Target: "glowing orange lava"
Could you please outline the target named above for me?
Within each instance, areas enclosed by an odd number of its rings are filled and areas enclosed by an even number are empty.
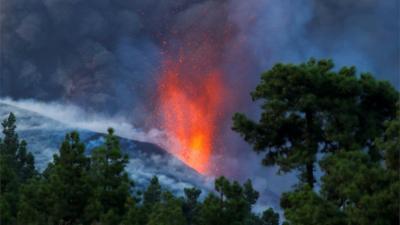
[[[175,61],[169,59],[165,64],[161,80],[158,87],[159,98],[159,109],[162,114],[162,126],[168,132],[170,136],[176,139],[177,144],[173,152],[180,159],[200,173],[205,174],[209,173],[208,168],[217,126],[219,113],[221,108],[225,90],[222,80],[222,73],[218,70],[212,70],[203,74],[204,70],[191,63],[188,70],[188,62],[183,58]]]
[[[228,7],[215,10],[215,3],[200,4],[195,9],[191,10],[190,19],[181,20],[169,28],[169,32],[163,38],[162,42],[163,57],[161,73],[161,77],[158,81],[157,94],[158,98],[157,107],[157,120],[161,120],[161,128],[166,131],[173,143],[166,146],[169,151],[195,170],[203,174],[211,175],[219,169],[213,162],[213,156],[221,150],[221,131],[231,104],[231,87],[226,78],[224,67],[225,47],[230,44],[236,30],[229,18]]]

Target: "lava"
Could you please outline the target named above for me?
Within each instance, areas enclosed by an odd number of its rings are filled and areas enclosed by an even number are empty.
[[[158,79],[157,97],[158,95],[157,110],[158,119],[161,123],[161,128],[166,131],[171,142],[167,148],[176,156],[195,170],[203,174],[212,174],[217,169],[213,162],[214,153],[220,150],[221,126],[226,118],[232,91],[226,79],[224,67],[224,54],[226,46],[234,36],[235,28],[228,19],[228,12],[225,8],[214,12],[213,8],[214,4],[200,5],[191,11],[191,17],[196,19],[183,20],[176,26],[170,27],[169,33],[161,40],[163,52],[163,60],[160,79]]]
[[[218,121],[219,111],[223,103],[223,98],[225,90],[222,80],[221,71],[217,70],[211,71],[205,74],[196,73],[200,71],[192,70],[190,75],[185,74],[185,60],[181,58],[178,62],[168,61],[164,64],[165,69],[159,86],[160,100],[159,109],[162,114],[162,126],[175,141],[173,153],[180,159],[200,173],[204,174],[208,173],[210,158],[213,149],[213,145]]]

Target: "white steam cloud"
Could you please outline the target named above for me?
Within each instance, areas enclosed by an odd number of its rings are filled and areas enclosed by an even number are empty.
[[[110,117],[97,112],[97,114],[89,113],[74,105],[63,104],[56,102],[42,102],[31,99],[19,100],[13,100],[10,98],[0,98],[0,103],[6,104],[37,113],[77,129],[83,129],[101,133],[106,133],[108,128],[114,128],[116,135],[125,138],[144,142],[148,142],[163,146],[165,146],[167,142],[167,137],[163,131],[156,129],[151,129],[148,131],[144,131],[136,128],[125,118],[121,116],[116,116]]]

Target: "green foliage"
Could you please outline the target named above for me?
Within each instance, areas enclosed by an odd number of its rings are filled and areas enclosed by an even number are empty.
[[[120,220],[121,221],[120,217],[116,212],[115,214],[114,210],[110,209],[105,214],[101,215],[100,220],[100,224],[105,225],[112,225],[119,224]]]
[[[19,141],[18,136],[15,130],[16,128],[16,118],[14,114],[10,113],[7,119],[5,119],[2,123],[4,137],[2,141],[2,146],[1,151],[2,149],[2,155],[9,156],[10,158],[10,162],[15,162],[18,149],[19,145]]]
[[[279,214],[274,212],[275,211],[271,208],[270,208],[263,212],[262,217],[262,221],[263,221],[265,225],[279,225]]]
[[[212,193],[209,194],[204,201],[203,205],[200,212],[201,224],[217,225],[218,224],[235,224],[239,225],[249,223],[253,216],[251,210],[251,206],[256,203],[259,195],[253,188],[251,181],[247,181],[242,187],[237,181],[231,182],[224,177],[220,177],[215,182],[215,189],[218,194],[218,196]]]
[[[233,118],[233,130],[239,132],[246,141],[251,144],[255,152],[266,152],[262,163],[266,165],[277,164],[284,173],[295,169],[301,172],[300,183],[294,191],[283,194],[280,205],[285,211],[286,223],[294,225],[330,224],[372,224],[376,225],[399,224],[398,216],[400,201],[399,161],[400,151],[400,125],[399,92],[386,81],[378,81],[369,74],[356,75],[355,67],[344,67],[337,72],[333,71],[334,65],[330,60],[317,61],[312,59],[306,63],[297,65],[289,64],[276,64],[273,68],[262,75],[261,82],[251,94],[253,101],[261,101],[261,118],[256,122],[242,114],[235,114]],[[323,174],[319,191],[315,191],[313,187],[316,180],[314,176],[314,167],[318,161]]]
[[[396,171],[400,171],[400,134],[400,102],[396,105],[398,105],[397,117],[395,119],[385,122],[386,129],[384,135],[376,140],[377,146],[382,152],[387,168]]]
[[[317,152],[333,152],[339,149],[353,150],[368,149],[372,155],[378,156],[372,143],[382,133],[385,120],[395,118],[396,104],[399,98],[397,91],[387,82],[375,80],[370,74],[363,74],[357,78],[354,67],[345,67],[337,72],[333,71],[334,65],[332,61],[328,60],[317,61],[312,59],[306,63],[297,65],[289,64],[277,64],[270,70],[262,74],[261,82],[251,94],[253,101],[261,101],[261,107],[262,111],[260,120],[256,122],[242,114],[236,113],[233,118],[233,129],[241,134],[247,142],[251,144],[256,152],[266,152],[263,162],[265,165],[278,164],[281,170],[285,172],[298,169],[302,172],[301,181],[313,187],[315,181],[314,172]]]
[[[178,199],[168,192],[164,192],[162,196],[162,201],[159,202],[155,204],[153,209],[150,215],[147,225],[184,225],[186,224],[186,220],[183,213],[182,208],[182,203],[180,199]]]
[[[45,180],[38,178],[36,178],[31,180],[24,185],[21,190],[20,198],[20,202],[18,211],[17,220],[18,224],[26,224],[37,225],[48,224],[52,200],[49,194],[51,193],[47,184]]]
[[[11,112],[8,117],[2,123],[3,131],[2,129],[3,139],[0,139],[0,224],[14,224],[16,221],[17,212],[19,200],[19,193],[21,186],[29,179],[33,177],[36,173],[34,165],[34,158],[32,154],[27,152],[27,144],[24,140],[20,141],[16,132],[16,116]]]
[[[243,185],[244,197],[246,201],[249,205],[250,207],[255,204],[258,198],[259,198],[259,194],[258,192],[254,190],[251,180],[247,180]]]
[[[345,224],[344,222],[342,213],[331,203],[326,201],[313,191],[308,185],[302,188],[293,192],[283,194],[281,198],[281,207],[285,209],[285,216],[288,221],[293,225],[336,225]]]
[[[11,114],[3,123],[4,140],[0,140],[0,161],[1,185],[0,208],[1,224],[53,225],[64,224],[75,224],[90,225],[94,224],[111,225],[201,225],[205,224],[214,225],[226,224],[235,225],[262,225],[265,217],[261,218],[250,211],[260,194],[254,190],[250,179],[241,185],[237,182],[232,182],[224,177],[218,178],[215,182],[215,192],[218,196],[211,191],[203,202],[199,201],[201,190],[194,188],[184,188],[184,197],[176,197],[169,192],[163,190],[157,177],[153,177],[143,195],[133,195],[133,182],[129,177],[125,169],[129,158],[121,153],[118,137],[114,136],[114,131],[109,128],[104,144],[93,150],[88,157],[85,153],[85,146],[81,141],[78,132],[67,133],[58,154],[54,155],[53,162],[41,173],[35,172],[33,156],[26,150],[27,143],[19,140],[15,130],[15,116]]]
[[[200,223],[201,224],[217,225],[222,223],[224,222],[223,213],[222,215],[223,209],[223,205],[218,197],[215,196],[215,194],[210,193],[205,199],[201,208],[200,215],[201,220]]]
[[[34,161],[34,157],[31,152],[27,152],[27,143],[23,140],[19,143],[19,147],[16,156],[17,162],[18,176],[23,183],[32,177],[37,173],[35,169]]]
[[[186,218],[187,224],[189,225],[196,224],[197,222],[200,208],[200,204],[198,203],[198,199],[202,191],[198,189],[193,187],[193,188],[184,188],[185,198],[183,202],[183,212]]]
[[[144,208],[138,208],[135,202],[131,198],[127,203],[128,210],[124,217],[123,222],[122,220],[121,225],[139,225],[146,224],[147,219],[146,214],[146,212],[142,209]]]
[[[398,224],[398,216],[400,201],[400,194],[399,193],[400,183],[397,172],[387,170],[379,163],[374,162],[369,155],[360,151],[356,151],[346,152],[345,151],[329,156],[321,161],[321,167],[326,174],[321,178],[322,184],[320,193],[316,193],[308,187],[303,187],[294,192],[286,193],[281,197],[281,205],[285,210],[285,217],[292,224],[300,225],[311,224],[372,224],[381,225]]]
[[[54,155],[54,162],[49,165],[48,172],[47,186],[48,184],[52,202],[50,204],[51,206],[50,211],[51,217],[53,223],[68,223],[77,224],[82,222],[84,217],[84,211],[90,197],[89,178],[88,180],[89,173],[90,159],[84,155],[85,147],[80,140],[78,132],[73,132],[66,135],[65,139],[61,146],[59,155]]]
[[[126,211],[126,202],[130,197],[130,192],[133,186],[133,182],[129,178],[125,168],[128,161],[128,156],[121,153],[119,142],[118,138],[114,135],[114,131],[110,128],[104,145],[92,151],[91,162],[89,173],[89,177],[92,194],[86,215],[89,216],[89,220],[98,219],[103,215],[103,220],[111,221],[109,223],[116,224],[115,221],[119,223]]]
[[[151,180],[149,185],[147,189],[144,193],[143,203],[145,207],[147,207],[151,209],[153,206],[161,201],[161,195],[162,191],[161,190],[161,186],[156,176],[154,176]]]
[[[388,170],[379,163],[373,161],[370,156],[360,151],[355,152],[342,152],[328,157],[321,162],[321,167],[327,175],[322,177],[322,184],[321,193],[326,200],[332,203],[346,215],[348,220],[353,224],[392,224],[398,220],[398,216],[400,201],[400,195],[398,191],[400,186],[400,182],[398,178],[398,172]]]
[[[395,165],[399,159],[385,157],[386,160],[377,162],[368,154],[363,151],[345,151],[341,150],[333,154],[329,154],[320,161],[320,166],[324,174],[321,179],[321,189],[319,193],[316,193],[309,188],[305,187],[299,189],[294,192],[284,194],[281,200],[281,205],[285,210],[285,217],[289,220],[291,224],[367,224],[380,225],[399,224],[398,216],[400,201],[400,187],[399,172]],[[377,139],[377,146],[382,146],[384,149],[378,149],[385,153],[388,150],[399,151],[398,146],[392,149],[393,140],[398,140],[400,134],[393,135],[391,128],[398,122],[397,119],[387,123],[387,127],[384,137],[393,137],[384,142],[382,138]]]

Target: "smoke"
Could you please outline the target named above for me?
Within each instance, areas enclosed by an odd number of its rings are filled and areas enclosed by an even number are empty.
[[[149,75],[154,74],[159,62],[159,50],[155,40],[150,37],[153,30],[142,32],[145,22],[138,13],[146,13],[146,8],[138,8],[129,1],[87,1],[75,0],[71,1],[49,0],[41,1],[27,0],[13,1],[1,0],[1,26],[2,32],[1,49],[2,53],[1,64],[1,95],[17,98],[33,98],[43,100],[60,100],[66,102],[71,102],[89,109],[113,112],[122,112],[132,110],[132,105],[138,105],[146,95],[146,90],[151,89],[152,79]]]
[[[399,89],[400,50],[399,41],[399,1],[361,0],[357,1],[337,0],[318,1],[314,0],[167,0],[163,1],[97,0],[0,0],[1,50],[0,69],[0,97],[8,96],[14,99],[33,99],[51,103],[54,112],[43,104],[33,104],[30,100],[19,104],[44,114],[81,127],[103,132],[109,126],[118,128],[121,136],[154,142],[164,140],[162,132],[155,129],[154,114],[157,95],[157,87],[165,57],[178,57],[180,48],[188,46],[191,51],[184,54],[194,55],[192,60],[199,63],[199,67],[219,67],[223,72],[223,78],[232,95],[224,97],[234,100],[226,109],[218,126],[218,151],[213,155],[218,173],[225,173],[239,178],[248,177],[264,177],[272,171],[263,169],[256,163],[259,159],[239,137],[230,130],[232,113],[238,110],[257,117],[257,111],[248,94],[259,80],[259,74],[277,62],[301,62],[312,56],[333,58],[337,65],[356,65],[360,71],[370,71],[379,79],[388,80]],[[209,40],[210,45],[216,53],[206,60],[201,56],[207,49],[202,48],[205,39]],[[113,123],[105,122],[104,118],[112,118]],[[82,111],[89,112],[85,118]],[[60,112],[68,112],[69,117]]]
[[[112,117],[99,113],[87,112],[81,108],[74,105],[67,105],[56,102],[42,102],[35,100],[27,100],[29,99],[15,101],[9,98],[0,98],[0,102],[5,104],[34,112],[62,123],[69,127],[76,129],[80,129],[103,133],[107,132],[108,128],[114,128],[116,135],[125,138],[145,142],[149,142],[163,146],[167,145],[167,139],[165,135],[161,130],[153,129],[146,131],[133,127],[131,123],[128,119],[121,116],[116,116]]]
[[[399,54],[400,49],[399,42],[399,1],[391,0],[385,2],[374,0],[350,1],[343,0],[335,1],[331,0],[327,1],[307,0],[294,1],[288,0],[279,1],[273,0],[252,0],[244,2],[236,0],[232,5],[234,22],[239,25],[248,45],[261,69],[264,70],[278,61],[293,62],[300,62],[312,56],[333,58],[337,65],[354,65],[362,71],[368,71],[374,73],[378,79],[388,80],[399,88],[397,75],[399,71]]]

